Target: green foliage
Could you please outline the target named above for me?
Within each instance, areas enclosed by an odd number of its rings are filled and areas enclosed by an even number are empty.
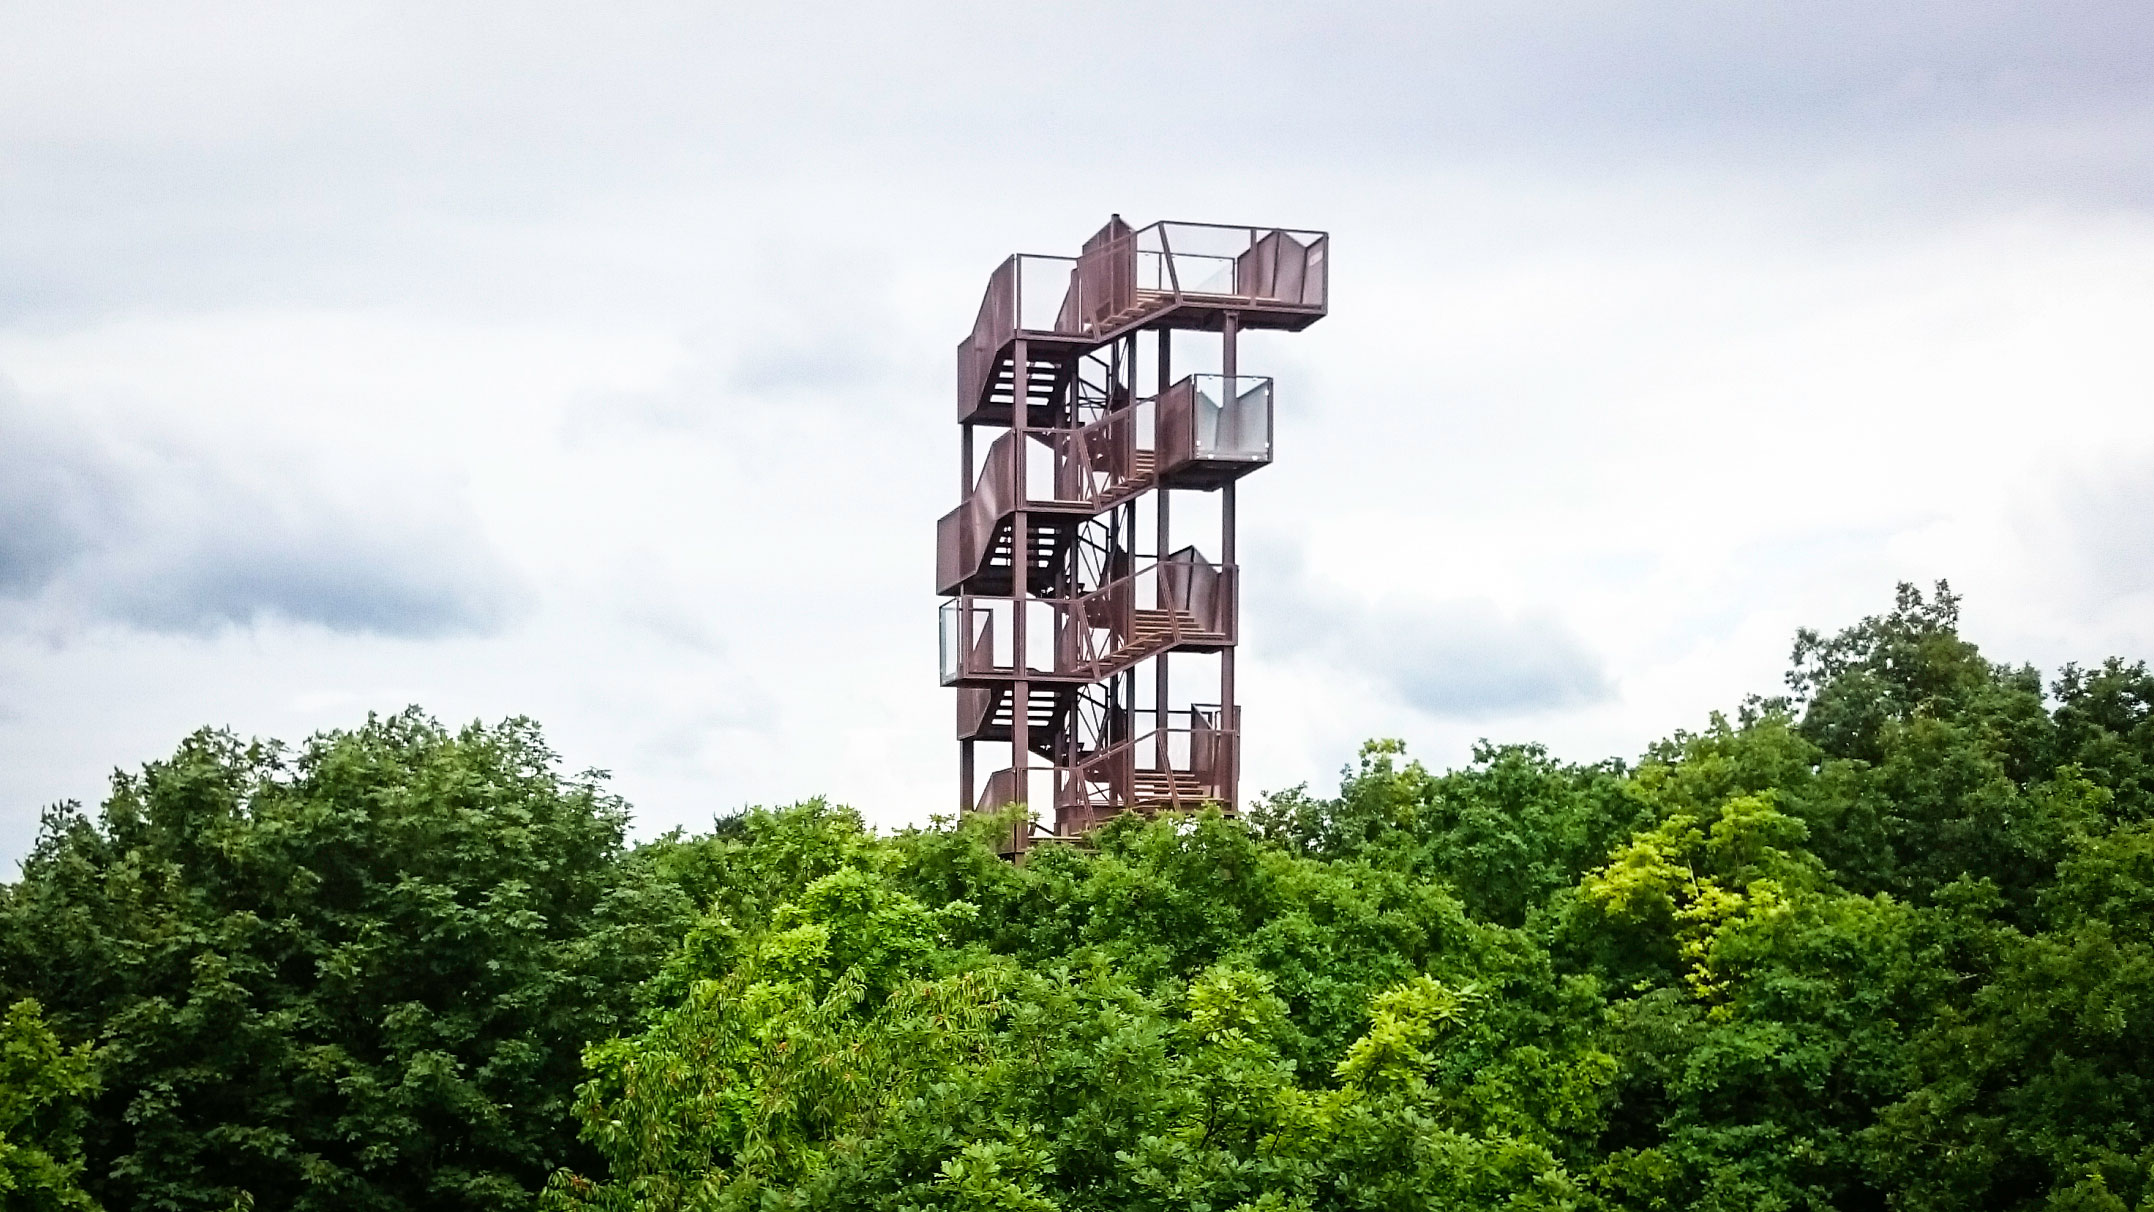
[[[0,1207],[31,1212],[90,1209],[97,1207],[78,1184],[83,1165],[79,1135],[86,1097],[95,1089],[94,1063],[88,1044],[65,1048],[44,1022],[37,1003],[27,999],[14,1003],[0,1020]]]
[[[32,1135],[64,1171],[67,1117],[94,1039],[107,1084],[84,1122],[90,1187],[123,1206],[398,1207],[520,1202],[550,1167],[541,1204],[555,1210],[1271,1209],[2154,1211],[2154,680],[2142,663],[2067,667],[2053,683],[1986,658],[1958,633],[1958,601],[1942,583],[1835,635],[1798,635],[1788,689],[1652,746],[1637,764],[1564,765],[1536,746],[1479,746],[1465,768],[1436,774],[1389,741],[1371,742],[1329,798],[1295,788],[1232,820],[1217,813],[1114,822],[1084,844],[997,858],[1009,814],[877,836],[850,810],[820,801],[723,817],[709,833],[619,847],[620,809],[589,784],[559,780],[526,726],[449,737],[411,717],[320,739],[296,757],[209,734],[117,788],[99,823],[56,814],[22,884],[0,896],[0,985],[41,997],[59,1038],[10,1023],[42,1064],[79,1066]]]
[[[1253,811],[1252,820],[1265,837],[1302,853],[1331,858],[1364,857],[1444,882],[1477,918],[1516,926],[1554,891],[1568,886],[1645,816],[1646,810],[1619,762],[1577,767],[1557,763],[1538,745],[1476,746],[1469,767],[1436,776],[1415,761],[1399,766],[1403,744],[1391,739],[1365,744],[1337,799],[1317,800],[1299,788],[1270,798]]]
[[[65,1039],[96,1042],[105,1080],[86,1135],[89,1189],[110,1206],[138,1208],[498,1208],[528,1201],[551,1169],[579,1155],[565,1121],[582,1041],[609,1034],[633,1010],[632,989],[681,937],[683,898],[644,864],[622,862],[623,808],[590,782],[562,779],[534,726],[521,721],[451,734],[414,712],[319,736],[296,752],[204,731],[168,759],[118,777],[98,819],[56,812],[0,911],[0,981],[36,995]]]

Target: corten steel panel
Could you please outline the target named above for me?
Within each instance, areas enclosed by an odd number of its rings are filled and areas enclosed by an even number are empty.
[[[1028,364],[1022,376],[1028,392],[1043,375],[1049,378],[1077,355],[1099,343],[1064,317],[1072,307],[1066,300],[1057,314],[1024,315],[1028,300],[1042,280],[1051,288],[1065,282],[1074,291],[1075,259],[1022,255],[1009,257],[992,275],[971,335],[958,345],[958,418],[960,422],[1009,424],[1011,401],[997,399],[1005,365],[1012,361],[1013,343],[1022,335],[1029,345]],[[1020,377],[1013,365],[1009,370],[1013,396]]]
[[[957,687],[957,740],[1007,741],[1012,739],[1013,696],[1009,684],[988,687]],[[1038,686],[1031,689],[1028,715],[1032,728],[1040,733],[1034,748],[1044,752],[1049,749],[1055,731],[1066,725],[1075,707],[1078,686]]]

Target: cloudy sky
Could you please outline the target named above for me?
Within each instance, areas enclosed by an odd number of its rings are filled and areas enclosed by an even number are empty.
[[[158,756],[204,723],[289,739],[417,702],[448,721],[535,715],[571,766],[609,768],[647,830],[825,792],[895,825],[952,801],[951,703],[934,678],[932,522],[953,503],[952,350],[1007,251],[1070,251],[1109,214],[1322,227],[1334,233],[1333,315],[1301,337],[1252,337],[1241,364],[1280,379],[1278,462],[1242,490],[1250,790],[1330,780],[1366,736],[1399,736],[1432,762],[1457,762],[1476,738],[1544,740],[1568,758],[1622,755],[1777,683],[1796,626],[1835,627],[1888,605],[1894,581],[1951,578],[1970,633],[1997,656],[2042,663],[2154,654],[2154,8],[2134,2],[1705,3],[664,5],[0,3],[0,828],[0,863],[26,851],[42,804],[98,798],[110,769]]]

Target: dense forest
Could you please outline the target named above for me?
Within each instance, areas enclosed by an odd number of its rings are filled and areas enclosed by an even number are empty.
[[[596,775],[566,776],[530,722],[449,731],[414,711],[286,747],[206,730],[114,786],[98,812],[55,808],[0,909],[0,1204],[9,1209],[1551,1209],[2154,1209],[2154,674],[2118,659],[2055,674],[1990,661],[1957,634],[1957,602],[1942,584],[1835,635],[1799,634],[1785,690],[1657,744],[1634,763],[1565,764],[1536,746],[1482,746],[1463,769],[1432,773],[1388,740],[1366,745],[1335,795],[1276,793],[1245,815],[1123,819],[1083,847],[1043,847],[1020,866],[997,859],[989,817],[878,836],[851,810],[817,801],[720,817],[709,832],[627,844],[628,811]]]

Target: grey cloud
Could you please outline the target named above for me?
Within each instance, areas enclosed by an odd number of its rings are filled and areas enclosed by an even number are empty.
[[[1458,599],[1409,605],[1362,606],[1307,583],[1281,596],[1257,629],[1278,636],[1279,645],[1290,657],[1360,674],[1410,706],[1434,716],[1467,719],[1592,704],[1609,699],[1615,691],[1599,657],[1558,620],[1540,613],[1508,613],[1486,599]]]
[[[890,360],[861,349],[859,340],[848,340],[843,332],[808,340],[779,339],[747,349],[736,364],[732,383],[748,395],[782,395],[837,391],[872,383],[889,374]]]
[[[78,436],[35,425],[7,387],[0,381],[0,597],[26,597],[39,592],[113,523],[114,484],[103,461]]]
[[[1530,615],[1509,617],[1484,601],[1453,601],[1416,611],[1380,610],[1359,621],[1351,641],[1367,669],[1408,704],[1432,715],[1469,717],[1584,705],[1609,699],[1613,690],[1598,657],[1556,620]]]
[[[270,521],[236,511],[220,522],[180,531],[135,536],[141,557],[88,563],[87,601],[99,614],[151,631],[202,632],[274,619],[318,624],[334,631],[420,638],[495,630],[511,615],[518,595],[508,573],[474,536],[455,532],[403,535],[370,532],[365,521],[321,512]],[[249,502],[231,502],[242,511]]]
[[[0,47],[0,315],[95,311],[115,299],[252,300],[297,297],[370,302],[477,291],[495,307],[579,299],[594,289],[577,240],[546,236],[547,222],[577,215],[623,232],[667,227],[664,259],[697,281],[730,282],[740,250],[765,237],[738,205],[786,183],[858,203],[839,235],[945,243],[953,255],[1002,248],[1014,221],[980,201],[1012,190],[1037,212],[1068,184],[1085,218],[1174,177],[1220,189],[1242,173],[1259,198],[1282,180],[1343,167],[1328,192],[1384,175],[1491,161],[1532,163],[1559,176],[1620,175],[1647,163],[1740,168],[1802,193],[1847,176],[1847,159],[1948,194],[2032,196],[2067,203],[2143,205],[2154,111],[2142,51],[2154,38],[2154,9],[2143,4],[1695,3],[1563,5],[1249,3],[1228,17],[1204,5],[1021,6],[993,17],[954,5],[564,8],[540,18],[494,6],[387,6],[372,21],[307,6],[249,14],[243,38],[189,7],[150,6],[90,23],[58,6]],[[1054,147],[1055,177],[1013,178],[1001,148]],[[924,203],[946,213],[892,217],[885,195],[921,194],[921,172],[946,183]],[[610,309],[646,293],[641,282],[612,288]],[[524,229],[506,244],[483,238],[506,222]]]
[[[364,507],[337,501],[296,467],[254,468],[249,476],[203,451],[148,441],[112,440],[34,409],[0,385],[0,595],[25,604],[6,618],[61,628],[102,620],[156,632],[202,632],[274,619],[317,624],[335,631],[414,637],[493,630],[512,614],[520,594],[515,578],[479,533],[467,507],[421,485],[382,485]]]

